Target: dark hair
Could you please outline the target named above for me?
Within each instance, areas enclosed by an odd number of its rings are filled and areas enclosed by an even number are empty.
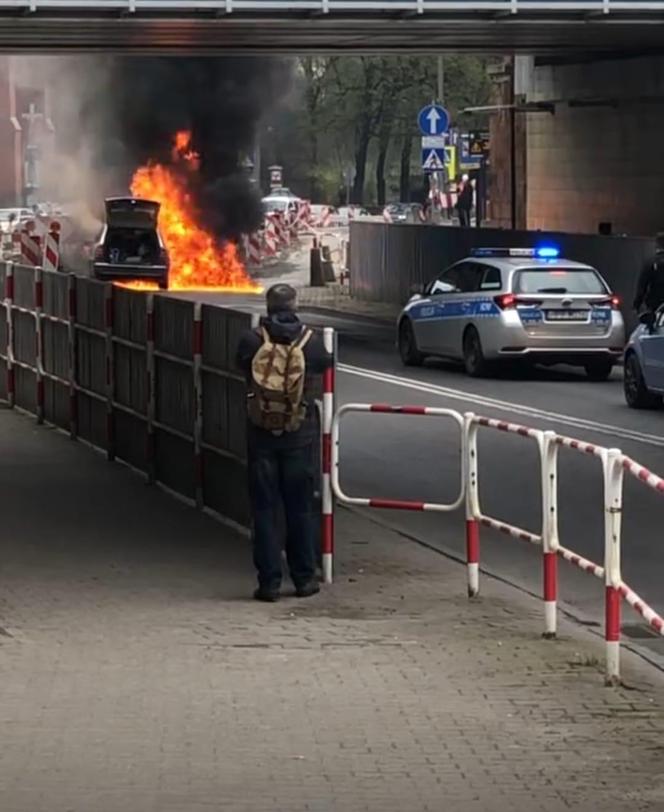
[[[281,283],[271,286],[266,293],[266,302],[268,314],[287,313],[292,313],[296,311],[297,305],[297,292],[291,285]]]

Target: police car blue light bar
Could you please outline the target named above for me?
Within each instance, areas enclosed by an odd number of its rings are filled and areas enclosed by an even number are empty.
[[[471,255],[475,257],[535,257],[541,259],[555,259],[560,256],[560,252],[557,247],[548,245],[535,248],[515,248],[511,247],[499,248],[475,248],[471,250]]]

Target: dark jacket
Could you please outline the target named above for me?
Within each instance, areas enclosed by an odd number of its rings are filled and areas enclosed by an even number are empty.
[[[319,427],[314,400],[316,395],[315,377],[321,375],[332,363],[332,357],[324,348],[323,339],[320,333],[315,332],[304,348],[306,371],[304,398],[307,405],[306,418],[298,431],[277,435],[248,423],[248,438],[249,446],[272,448],[301,447],[318,439]],[[262,344],[261,328],[265,328],[274,343],[290,344],[300,336],[305,327],[295,314],[285,313],[261,318],[259,329],[244,332],[239,342],[236,357],[237,366],[244,374],[248,384],[251,380],[251,369],[253,358]]]
[[[634,309],[638,311],[645,303],[648,310],[655,311],[660,305],[664,304],[664,250],[658,249],[653,259],[648,261],[643,268],[640,274],[634,301]]]
[[[471,211],[473,204],[473,188],[469,180],[463,186],[461,191],[458,196],[456,209],[466,210]]]

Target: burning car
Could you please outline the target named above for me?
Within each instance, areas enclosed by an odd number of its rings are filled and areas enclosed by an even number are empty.
[[[160,202],[137,198],[110,198],[105,201],[106,221],[99,239],[95,246],[92,262],[92,276],[103,281],[132,281],[136,280],[156,282],[160,289],[167,289],[169,281],[169,256],[158,229]]]

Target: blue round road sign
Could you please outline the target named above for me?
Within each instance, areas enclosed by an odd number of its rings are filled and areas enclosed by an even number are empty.
[[[450,117],[448,111],[440,105],[433,104],[422,108],[418,115],[418,122],[421,133],[426,136],[434,136],[443,134],[448,130]]]

